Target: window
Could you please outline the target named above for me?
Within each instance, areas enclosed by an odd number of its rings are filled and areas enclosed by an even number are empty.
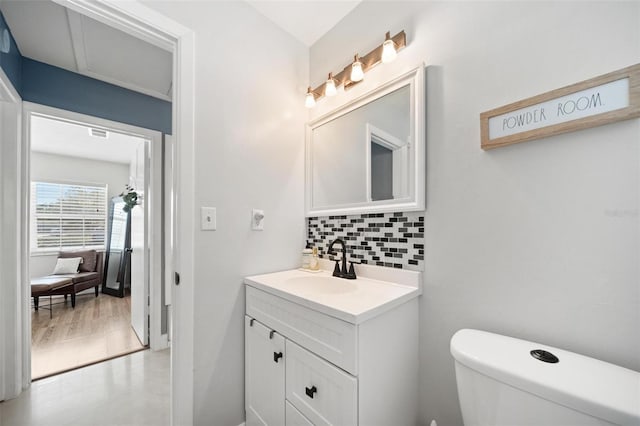
[[[107,185],[98,186],[94,185],[64,184],[47,182],[32,182],[31,195],[31,251],[56,251],[61,249],[104,248],[105,243],[107,202]]]

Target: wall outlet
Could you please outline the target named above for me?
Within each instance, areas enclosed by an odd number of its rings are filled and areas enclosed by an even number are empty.
[[[201,230],[208,231],[206,230],[215,231],[217,226],[216,208],[212,207],[201,207]]]

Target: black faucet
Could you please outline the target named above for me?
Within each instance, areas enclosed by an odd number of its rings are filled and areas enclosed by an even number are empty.
[[[342,239],[335,239],[330,245],[327,253],[335,255],[336,253],[333,249],[334,244],[338,244],[342,246],[342,268],[340,268],[338,259],[336,260],[335,269],[334,267],[333,276],[348,279],[356,279],[355,271],[353,266],[353,262],[349,262],[351,267],[347,268],[347,262],[348,264],[346,245]]]

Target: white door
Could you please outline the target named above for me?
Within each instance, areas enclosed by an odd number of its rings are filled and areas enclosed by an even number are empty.
[[[245,398],[246,426],[281,426],[285,424],[285,338],[256,321],[245,315]]]
[[[148,316],[149,312],[148,297],[149,292],[148,273],[148,223],[149,203],[147,199],[149,194],[147,190],[147,171],[149,166],[148,153],[148,143],[141,143],[137,148],[135,161],[131,165],[132,186],[142,195],[141,205],[134,207],[131,212],[131,325],[143,345],[149,344],[148,327]]]

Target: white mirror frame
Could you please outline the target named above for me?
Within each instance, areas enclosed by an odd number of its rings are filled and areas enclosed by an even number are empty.
[[[426,188],[425,181],[425,156],[425,95],[424,64],[386,83],[327,114],[320,117],[308,123],[306,127],[305,160],[305,216],[310,217],[336,215],[350,215],[372,213],[417,211],[425,209]],[[411,191],[409,197],[399,199],[372,201],[317,208],[313,208],[313,173],[312,168],[313,156],[311,148],[313,136],[313,130],[352,111],[407,85],[410,92],[410,112],[412,120],[412,127],[410,132],[414,151],[413,160],[410,164],[410,175],[408,186]],[[366,180],[370,184],[370,175]]]

